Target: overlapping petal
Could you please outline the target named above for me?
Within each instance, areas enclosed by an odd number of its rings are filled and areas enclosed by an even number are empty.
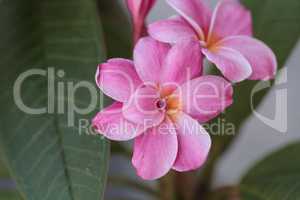
[[[232,100],[233,90],[232,85],[224,79],[222,77],[209,75],[196,78],[183,84],[180,88],[175,91],[174,95],[178,95],[180,99],[182,110],[187,114],[201,122],[205,122],[212,119],[225,110],[228,106],[232,104],[233,98]]]
[[[238,51],[247,59],[250,64],[252,69],[252,73],[249,79],[256,80],[266,80],[274,78],[277,68],[277,62],[276,57],[271,49],[267,45],[260,41],[256,39],[250,37],[244,36],[231,36],[233,37],[228,37],[220,41],[220,45],[226,47],[234,49]]]
[[[205,162],[209,152],[211,145],[211,139],[209,135],[205,129],[195,120],[190,117],[184,113],[182,113],[177,116],[176,121],[176,126],[178,142],[178,152],[176,160],[173,167],[177,171],[184,171],[193,170],[199,168]]]
[[[211,17],[211,11],[207,5],[206,6],[203,0],[167,0],[167,1],[171,7],[172,6],[180,15],[186,19],[200,36],[204,39],[205,34],[208,32],[209,25]]]
[[[134,49],[134,64],[137,72],[140,78],[145,82],[151,82],[158,83],[160,79],[159,75],[161,71],[164,61],[168,52],[170,48],[170,45],[157,41],[150,37],[145,37],[141,39],[140,39]]]
[[[93,127],[101,134],[102,134],[109,139],[119,141],[124,141],[132,139],[138,136],[143,133],[145,129],[142,125],[138,125],[131,122],[130,122],[123,117],[122,112],[122,103],[116,102],[111,105],[100,112],[95,116],[92,122]]]
[[[172,167],[175,161],[177,154],[178,149],[178,145],[175,127],[171,121],[167,118],[160,126],[153,128],[147,130],[144,134],[140,136],[135,139],[134,147],[134,151],[133,155],[132,162],[137,171],[137,174],[141,177],[148,180],[153,180],[161,177],[167,173]]]
[[[236,0],[220,0],[213,13],[210,26],[208,38],[208,43],[211,43],[219,39],[230,36],[235,35],[252,35],[252,22],[251,13]]]
[[[96,74],[96,82],[98,86],[104,93],[112,98],[117,101],[124,102],[128,100],[130,96],[141,83],[141,81],[136,72],[132,61],[125,59],[118,58],[116,59],[109,59],[106,63],[99,65]]]
[[[205,55],[207,59],[215,64],[216,64],[216,66],[222,73],[226,78],[233,82],[239,82],[249,78],[252,73],[252,69],[250,64],[246,58],[238,51],[230,48],[223,47],[218,47],[212,50],[204,49],[202,51]]]
[[[139,87],[136,91],[131,97],[129,101],[123,106],[123,114],[126,119],[134,123],[141,124],[142,124],[147,127],[152,127],[158,125],[163,121],[165,114],[164,110],[159,110],[157,107],[157,102],[159,99],[160,95],[158,92],[157,88],[155,88],[155,86],[148,85],[144,85],[146,86]]]
[[[186,39],[195,39],[197,38],[197,34],[194,30],[189,24],[189,23],[185,21],[182,17],[177,16],[169,19],[156,21],[148,26],[148,29],[149,35],[159,41],[169,43],[176,43]]]
[[[183,83],[196,77],[201,75],[202,71],[203,63],[203,57],[201,53],[201,48],[199,42],[195,40],[184,40],[179,42],[172,47],[169,52],[166,58],[164,66],[162,69],[160,77],[161,78],[160,83],[176,83],[179,85]]]

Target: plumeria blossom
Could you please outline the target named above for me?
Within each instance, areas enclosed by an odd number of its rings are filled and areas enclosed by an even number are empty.
[[[136,43],[140,37],[147,35],[146,34],[145,19],[156,1],[157,0],[128,0],[126,1],[128,9],[130,12],[132,17],[133,25],[133,35],[134,43]]]
[[[213,12],[206,5],[203,0],[167,0],[168,4],[178,12],[180,16],[176,16],[169,19],[157,21],[149,25],[148,30],[150,35],[154,38],[160,41],[170,43],[176,43],[183,39],[192,38],[198,40],[202,47],[201,51],[209,61],[213,62],[226,78],[233,82],[238,82],[248,78],[252,80],[267,80],[273,78],[276,72],[277,66],[276,58],[271,49],[262,42],[251,37],[252,33],[252,24],[251,13],[236,0],[220,0]]]
[[[211,144],[211,140],[209,135],[199,122],[205,122],[215,117],[227,107],[232,104],[232,96],[233,90],[231,84],[221,77],[209,75],[205,76],[200,76],[202,72],[202,55],[196,52],[201,50],[200,44],[194,40],[182,41],[173,46],[159,42],[148,36],[139,40],[134,50],[134,57],[133,61],[125,59],[111,59],[104,63],[99,65],[96,77],[97,84],[104,93],[117,101],[100,112],[93,118],[93,125],[97,131],[109,139],[119,141],[135,139],[133,152],[132,163],[136,170],[138,175],[144,179],[151,180],[162,177],[171,169],[178,171],[184,171],[196,169],[204,163],[209,152]]]

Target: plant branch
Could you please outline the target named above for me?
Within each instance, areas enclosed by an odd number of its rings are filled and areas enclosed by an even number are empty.
[[[159,180],[160,200],[174,200],[175,198],[174,180],[174,172],[170,171],[169,173],[160,179]]]

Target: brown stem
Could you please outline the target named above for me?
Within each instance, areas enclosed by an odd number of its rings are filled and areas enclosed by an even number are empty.
[[[189,172],[181,173],[177,172],[175,175],[176,190],[177,198],[179,200],[192,200],[193,198],[194,193],[193,192],[195,191],[197,172],[195,171],[191,171],[193,172]]]
[[[238,186],[224,186],[226,187],[218,188],[210,193],[209,198],[211,200],[241,200],[240,194],[240,190]]]
[[[162,177],[159,181],[160,199],[161,200],[174,200],[175,198],[174,181],[174,172],[170,171],[166,176]]]
[[[208,198],[208,194],[210,193],[214,169],[217,162],[220,154],[222,154],[223,150],[223,145],[216,142],[212,147],[212,149],[209,158],[206,163],[202,170],[202,174],[195,188],[194,193],[194,199],[196,200],[201,199],[205,200]]]

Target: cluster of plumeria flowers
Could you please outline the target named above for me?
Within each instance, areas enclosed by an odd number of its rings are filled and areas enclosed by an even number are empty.
[[[132,16],[134,28],[134,43],[133,60],[118,58],[111,59],[99,65],[96,75],[96,82],[102,92],[116,101],[110,106],[99,112],[92,121],[93,125],[98,132],[110,140],[123,141],[135,139],[134,144],[132,163],[136,170],[138,175],[144,179],[151,180],[162,177],[171,169],[181,172],[196,169],[203,165],[207,158],[211,145],[211,139],[208,132],[200,125],[217,116],[233,103],[233,91],[232,84],[248,79],[255,80],[267,80],[275,77],[277,66],[276,57],[270,48],[260,41],[252,37],[252,26],[251,13],[236,0],[220,0],[213,13],[203,0],[167,0],[167,2],[179,15],[152,23],[147,27],[145,23],[145,19],[156,0],[127,0],[127,4]],[[204,75],[203,70],[203,62],[204,58],[214,63],[224,76]]]

